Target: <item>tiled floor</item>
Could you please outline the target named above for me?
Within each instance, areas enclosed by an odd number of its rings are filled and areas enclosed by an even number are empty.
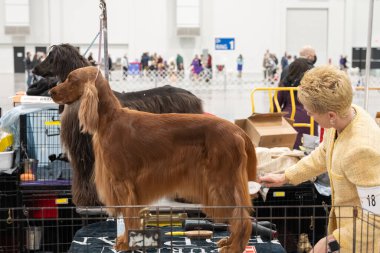
[[[238,118],[245,118],[251,114],[251,110],[250,93],[254,87],[273,86],[270,84],[266,84],[262,81],[256,81],[262,78],[258,75],[256,76],[247,77],[241,81],[237,82],[234,78],[230,83],[220,82],[215,79],[213,83],[195,83],[191,82],[173,83],[170,84],[180,86],[191,91],[203,100],[205,111],[226,119],[232,121]],[[0,106],[3,114],[12,108],[13,104],[10,97],[14,95],[16,91],[25,90],[26,88],[24,74],[0,74],[1,85],[0,102]],[[116,90],[132,91],[152,88],[156,85],[164,85],[160,83],[148,82],[141,83],[134,80],[123,80],[118,77],[119,73],[113,73],[111,84],[112,88]],[[369,96],[369,105],[368,110],[373,117],[377,111],[380,111],[380,91],[370,91]],[[258,93],[255,96],[255,107],[257,112],[267,112],[269,107],[267,95],[263,93]],[[356,91],[354,99],[354,103],[364,107],[364,91]]]

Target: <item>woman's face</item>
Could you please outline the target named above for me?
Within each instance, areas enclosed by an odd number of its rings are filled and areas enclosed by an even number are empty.
[[[321,128],[330,128],[334,126],[331,124],[332,120],[332,114],[331,112],[321,113],[312,112],[308,107],[304,105],[304,108],[309,116],[314,118],[315,121],[319,124]]]

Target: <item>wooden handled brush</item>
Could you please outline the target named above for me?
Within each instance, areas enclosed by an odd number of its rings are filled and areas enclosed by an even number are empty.
[[[165,233],[165,235],[174,236],[185,236],[190,238],[207,239],[211,238],[213,236],[213,232],[212,231],[204,230],[196,230],[192,231],[179,231],[169,232]]]

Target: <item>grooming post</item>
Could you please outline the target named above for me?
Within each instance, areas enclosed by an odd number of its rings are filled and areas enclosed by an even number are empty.
[[[371,54],[372,32],[373,16],[374,0],[370,0],[369,11],[368,27],[367,38],[367,42],[366,59],[365,80],[365,103],[364,107],[367,111],[368,109],[369,89],[370,76]]]
[[[104,44],[104,58],[105,76],[106,80],[109,81],[109,73],[108,54],[108,42],[107,23],[107,12],[105,0],[100,0],[100,7],[102,10],[103,26]]]

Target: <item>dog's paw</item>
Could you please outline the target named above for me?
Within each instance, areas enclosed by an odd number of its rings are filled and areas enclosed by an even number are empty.
[[[128,243],[124,235],[117,237],[115,247],[114,245],[115,250],[120,251],[125,251],[129,250]]]
[[[229,243],[229,237],[226,237],[221,239],[216,243],[218,247],[218,248],[222,248],[228,245]]]
[[[230,245],[229,245],[218,249],[218,252],[221,253],[241,253],[245,252],[245,249],[244,248],[240,248],[238,249]]]
[[[229,250],[231,250],[229,246],[225,246],[218,249],[218,251],[220,253],[230,253],[233,252]]]

